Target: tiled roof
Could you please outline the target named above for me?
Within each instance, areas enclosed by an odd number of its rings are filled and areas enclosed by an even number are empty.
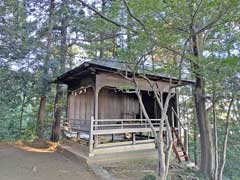
[[[65,78],[80,72],[84,70],[83,69],[91,67],[98,69],[111,71],[114,72],[120,71],[125,72],[125,71],[132,72],[132,69],[134,69],[136,65],[134,63],[119,61],[115,59],[106,59],[102,60],[96,60],[86,61],[82,63],[82,64],[75,68],[66,72],[58,77],[56,81],[60,81]],[[137,73],[139,74],[143,74],[143,73],[147,75],[161,78],[172,79],[179,80],[175,77],[172,77],[172,76],[155,72],[153,72],[152,67],[151,65],[145,65],[147,64],[143,65],[140,65],[139,64]],[[193,81],[189,80],[182,80],[190,83],[194,83]]]

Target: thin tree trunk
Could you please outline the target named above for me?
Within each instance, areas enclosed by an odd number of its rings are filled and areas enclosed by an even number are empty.
[[[204,80],[200,72],[200,68],[198,64],[194,63],[193,67],[195,72],[195,81],[196,79],[195,88],[195,92],[194,97],[196,109],[196,116],[198,121],[198,125],[200,134],[200,139],[201,155],[200,168],[200,172],[201,172],[206,175],[210,178],[212,178],[213,165],[212,142],[211,132],[209,122],[207,118],[205,99]],[[195,33],[193,31],[192,40],[192,47],[195,58],[199,58],[199,54],[197,42],[197,37]]]
[[[215,89],[215,83],[213,86],[213,89],[214,87],[213,94],[212,106],[213,120],[214,136],[214,157],[215,155],[214,162],[214,172],[213,179],[216,180],[218,179],[218,160],[219,162],[218,157],[218,141],[217,126],[216,111],[215,102],[216,104]]]
[[[172,130],[169,123],[168,118],[167,116],[166,118],[166,122],[165,120],[166,124],[168,139],[168,141],[167,146],[168,146],[165,154],[166,158],[165,159],[166,168],[165,175],[167,177],[169,169],[170,159],[170,158],[172,151],[173,140],[172,137],[173,139],[172,134]]]
[[[117,38],[113,37],[112,42],[113,45],[112,50],[112,57],[116,57],[117,55],[117,44],[116,39]],[[114,32],[113,33],[114,35]]]
[[[99,41],[100,46],[99,51],[99,57],[100,59],[104,57],[103,41],[105,41],[101,39],[103,39],[103,33],[101,32],[99,36],[100,38],[100,43]]]
[[[165,102],[161,101],[156,91],[155,91],[153,87],[152,89],[154,93],[154,97],[156,98],[157,102],[158,105],[161,110],[162,114],[162,121],[160,125],[160,131],[159,135],[161,136],[163,135],[163,131],[164,121],[166,124],[166,139],[167,137],[166,149],[165,154],[163,151],[164,161],[164,165],[163,164],[160,166],[164,166],[164,168],[162,171],[165,173],[163,175],[158,178],[163,179],[167,179],[168,172],[169,166],[169,162],[172,149],[172,142],[173,144],[172,135],[172,131],[168,120],[167,111],[169,106],[169,102],[172,96],[171,93],[171,88],[169,89],[167,97]],[[163,150],[163,137],[159,138],[160,142],[161,140],[162,148],[162,152]],[[163,101],[163,98],[162,99]]]
[[[23,118],[24,108],[26,96],[24,92],[23,94],[23,98],[21,108],[20,121],[19,130],[20,128],[20,134],[22,131],[22,126]]]
[[[222,180],[223,178],[223,173],[225,165],[226,157],[227,145],[229,132],[230,126],[229,128],[230,115],[232,106],[235,99],[235,94],[231,99],[228,109],[227,114],[225,127],[224,140],[223,147],[223,151],[220,164],[219,167],[220,167],[218,177],[219,180]]]
[[[157,170],[157,179],[160,180],[165,180],[165,169],[166,171],[165,164],[165,159],[164,155],[163,146],[162,134],[160,135],[158,135],[155,130],[151,122],[144,105],[142,99],[142,98],[139,91],[137,86],[135,82],[135,86],[136,94],[138,98],[140,105],[141,108],[144,116],[147,120],[149,124],[155,139],[155,143],[157,150],[158,157]],[[160,132],[158,133],[160,134]],[[160,130],[161,132],[161,129]]]
[[[51,141],[55,142],[59,141],[60,135],[60,129],[61,117],[63,109],[63,98],[64,90],[63,85],[59,84],[57,84],[56,89],[56,93],[54,105],[54,121],[52,126],[52,130]],[[60,73],[63,73],[65,70],[66,59],[67,51],[67,18],[66,14],[65,14],[62,20],[61,37],[62,37],[61,42],[61,47],[60,68]],[[66,0],[64,0],[62,3],[63,8],[66,8]]]
[[[172,139],[172,130],[169,123],[167,113],[169,105],[170,100],[172,97],[172,87],[169,88],[167,97],[164,103],[163,100],[162,94],[159,89],[157,84],[152,84],[150,80],[146,77],[144,77],[147,81],[151,88],[154,93],[154,97],[155,97],[157,101],[156,101],[158,105],[161,110],[162,114],[160,127],[158,135],[156,140],[158,141],[158,146],[159,144],[158,151],[158,163],[157,170],[158,174],[157,175],[157,179],[162,180],[166,180],[167,178],[169,166],[169,162],[172,149],[173,140]],[[166,149],[164,153],[164,149],[163,132],[164,125],[164,121],[166,124],[166,139],[167,137],[166,145]],[[156,85],[156,88],[153,86]],[[156,89],[157,87],[158,91]],[[161,95],[161,99],[160,97]]]
[[[194,118],[192,119],[194,119],[193,123],[194,129],[194,161],[195,165],[198,165],[198,154],[197,149],[198,151],[197,144],[198,146],[197,135],[198,135],[197,130],[197,122],[195,108],[194,111]]]
[[[169,123],[167,113],[169,105],[170,100],[172,97],[172,89],[173,89],[170,85],[168,92],[165,102],[163,102],[163,99],[162,94],[159,89],[157,84],[156,84],[152,84],[150,80],[146,77],[144,77],[145,81],[146,79],[151,88],[154,93],[154,97],[156,98],[158,106],[161,110],[161,116],[162,114],[160,128],[159,133],[159,137],[158,139],[160,143],[160,150],[162,151],[162,155],[161,156],[165,158],[161,161],[159,158],[158,168],[157,172],[161,172],[161,174],[158,174],[158,179],[167,179],[168,172],[169,166],[170,155],[171,155],[173,141],[172,136],[172,130]],[[166,124],[166,139],[167,137],[166,146],[166,150],[164,153],[163,148],[164,143],[163,140],[163,133],[164,121]],[[154,85],[157,87],[155,89]]]
[[[99,36],[100,40],[99,45],[100,45],[99,52],[99,57],[100,59],[104,57],[104,45],[103,47],[104,43],[104,39],[103,41],[104,37],[104,32],[100,32]],[[102,0],[101,3],[101,8],[102,8],[101,12],[104,13],[105,11],[105,4],[106,4],[105,0]]]

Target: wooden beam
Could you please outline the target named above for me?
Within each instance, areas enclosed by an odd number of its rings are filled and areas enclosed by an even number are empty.
[[[132,144],[136,144],[136,137],[135,133],[132,133]]]
[[[98,118],[98,112],[99,106],[98,108],[99,100],[99,92],[101,88],[96,85],[94,93],[94,119],[97,120]],[[94,147],[96,148],[98,144],[98,136],[96,135],[94,135]],[[99,122],[94,122],[97,123]]]
[[[176,87],[175,90],[175,95],[176,99],[175,97],[176,103],[176,113],[177,113],[179,118],[181,118],[180,113],[179,97],[179,91]],[[181,138],[182,132],[182,128],[179,122],[177,121],[176,120],[177,124],[177,127],[179,131],[179,135]]]
[[[132,145],[132,141],[124,141],[122,142],[111,142],[100,144],[98,145],[98,149],[101,148],[112,147],[121,146],[128,145]],[[137,139],[136,144],[140,144],[144,146],[145,145],[149,143],[154,143],[154,139],[148,139],[150,140],[146,139],[148,140],[138,140]]]
[[[94,118],[92,115],[91,118],[90,130],[89,139],[89,153],[90,151],[89,156],[93,156],[94,155],[93,152],[93,141],[94,143],[93,136],[93,126]]]
[[[125,128],[127,129],[115,129],[99,130],[93,130],[93,133],[96,137],[96,135],[100,135],[115,134],[131,133],[135,132],[133,133],[140,132],[151,132],[151,129],[149,128],[127,128],[129,129]],[[157,131],[159,131],[159,127],[155,127],[157,128],[153,128]],[[165,126],[163,130],[165,131],[166,130]]]
[[[134,87],[134,84],[131,82],[125,79],[121,76],[119,74],[107,73],[102,72],[98,74],[96,74],[96,86],[104,86],[120,88],[120,87],[128,85]],[[148,91],[152,89],[150,87],[147,82],[147,81],[142,78],[137,78],[136,80],[139,85],[139,89],[142,90]],[[167,82],[159,80],[160,81],[157,81],[159,87],[163,92],[167,92],[168,89],[170,84]]]
[[[172,127],[175,128],[175,121],[174,123],[175,119],[175,116],[173,111],[171,107],[171,113],[172,119],[171,117],[172,123]]]
[[[119,145],[115,144],[114,146],[101,148],[94,149],[94,154],[100,155],[101,154],[120,153],[119,152],[137,151],[142,150],[154,150],[154,152],[151,151],[152,154],[155,155],[155,145],[152,141],[152,143],[141,144],[137,144],[133,145],[132,144],[128,145]]]

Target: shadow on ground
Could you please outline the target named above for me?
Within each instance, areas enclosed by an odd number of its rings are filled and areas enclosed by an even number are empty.
[[[82,180],[94,180],[99,179],[87,168],[86,164],[76,163],[69,160],[60,154],[55,152],[56,144],[44,144],[34,143],[30,144],[26,143],[6,144],[0,144],[0,172],[1,176],[0,179],[5,180]]]

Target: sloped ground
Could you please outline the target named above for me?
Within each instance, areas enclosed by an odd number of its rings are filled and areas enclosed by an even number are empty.
[[[155,175],[157,159],[147,159],[143,158],[141,159],[135,160],[131,160],[119,162],[111,162],[105,163],[103,164],[103,168],[107,170],[110,173],[118,180],[136,180],[153,179],[149,177],[151,177]],[[169,169],[169,174],[168,178],[172,180],[201,180],[201,178],[196,176],[196,174],[191,167],[189,169],[187,163],[182,163],[172,162]]]
[[[86,158],[85,160],[89,165],[94,172],[96,174],[100,177],[105,180],[152,180],[156,170],[157,158],[154,150],[137,151],[116,153],[99,154],[94,156],[90,158],[85,157],[84,152],[79,150],[83,148],[78,144],[71,141],[65,141],[62,143],[60,143],[62,154],[69,158],[73,160],[78,158],[82,160],[82,159]],[[188,180],[207,179],[205,178],[200,178],[196,173],[196,168],[193,163],[188,162],[178,163],[174,155],[170,157],[171,163],[169,170],[169,179],[174,180]]]
[[[0,144],[0,180],[95,180],[99,179],[124,180],[137,180],[150,179],[152,178],[146,178],[147,175],[154,175],[156,168],[156,158],[145,158],[144,156],[140,159],[125,159],[122,161],[113,161],[109,160],[101,163],[96,166],[91,166],[91,172],[85,162],[73,159],[68,159],[60,153],[55,152],[57,144],[48,143],[43,141],[39,141],[30,143]],[[192,170],[192,168],[188,169],[186,165],[173,162],[170,167],[169,176],[170,180],[194,180],[199,179]],[[106,171],[109,178],[103,178],[101,174]],[[94,174],[100,175],[97,178]],[[101,173],[97,172],[94,171],[101,171]],[[92,173],[93,170],[95,174]]]
[[[50,147],[46,144],[36,143],[32,146],[25,144],[10,145],[8,144],[0,144],[0,179],[3,180],[94,180],[99,179],[87,168],[86,164],[71,161],[59,154],[54,151],[54,144]]]

